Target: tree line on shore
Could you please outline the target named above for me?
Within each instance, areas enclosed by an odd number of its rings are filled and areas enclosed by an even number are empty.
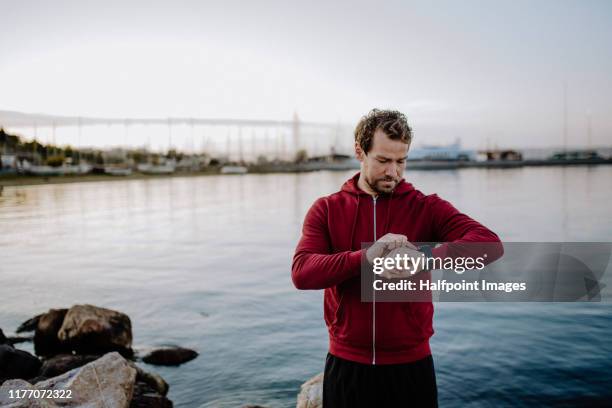
[[[26,140],[17,135],[8,133],[0,127],[0,154],[13,156],[17,164],[27,160],[30,164],[58,167],[65,165],[77,165],[84,163],[96,166],[117,165],[135,166],[141,164],[151,164],[156,165],[168,162],[179,163],[184,160],[201,167],[213,167],[226,164],[239,165],[247,165],[244,160],[230,161],[228,157],[212,157],[206,153],[185,153],[172,148],[165,152],[155,152],[143,147],[137,148],[116,148],[112,149],[78,148],[68,145],[61,146],[41,143],[35,139],[31,140]],[[303,163],[309,160],[306,150],[302,149],[296,152],[295,156],[289,163]],[[257,157],[256,164],[283,163],[288,163],[278,159],[272,160],[264,156]],[[0,170],[4,164],[0,160]]]

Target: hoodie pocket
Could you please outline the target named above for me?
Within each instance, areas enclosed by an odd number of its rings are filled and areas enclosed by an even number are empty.
[[[431,305],[416,303],[399,302],[397,303],[377,303],[377,338],[376,345],[377,349],[390,351],[408,350],[420,344],[431,336],[431,323],[433,308]]]
[[[408,303],[404,303],[405,307],[415,329],[415,333],[422,339],[425,340],[433,335],[432,325],[433,317],[433,304],[430,302],[412,302]]]
[[[342,292],[341,294],[340,292],[338,301],[336,306],[334,312],[331,323],[331,325],[332,332],[335,336],[338,325],[341,320],[341,314],[343,311],[343,302],[344,296]]]
[[[372,307],[372,303],[361,302],[360,296],[360,292],[356,290],[346,289],[341,295],[332,321],[331,332],[334,338],[343,343],[363,347],[371,347],[372,319],[371,321]]]

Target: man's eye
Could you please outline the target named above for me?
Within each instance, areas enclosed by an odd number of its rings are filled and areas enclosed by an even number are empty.
[[[378,162],[383,164],[388,162],[386,161],[388,160],[383,160],[379,159]]]

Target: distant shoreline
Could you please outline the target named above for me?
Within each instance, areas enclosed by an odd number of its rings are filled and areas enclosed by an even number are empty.
[[[214,175],[220,174],[216,172],[177,172],[179,173],[153,175],[149,174],[143,174],[139,173],[126,176],[116,176],[104,174],[73,175],[51,176],[17,175],[10,175],[6,176],[0,175],[0,186],[9,187],[15,187],[35,185],[60,184],[83,182],[142,180],[167,178],[176,177],[190,177]]]
[[[208,170],[193,172],[177,172],[166,174],[153,174],[135,173],[125,176],[105,174],[92,174],[52,175],[48,176],[13,174],[0,174],[0,187],[7,187],[85,182],[132,180],[143,180],[178,177],[192,177],[218,175],[240,175],[238,174],[222,174],[217,167]],[[535,160],[484,162],[438,161],[409,161],[406,170],[424,171],[474,169],[514,169],[526,167],[566,167],[612,165],[612,159],[599,159],[597,160],[569,160],[565,161],[543,160]],[[357,166],[340,163],[307,163],[276,166],[262,165],[250,167],[247,174],[289,174],[319,171],[337,171],[360,170]]]

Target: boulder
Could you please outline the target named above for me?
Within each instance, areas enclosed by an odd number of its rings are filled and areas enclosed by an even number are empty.
[[[82,366],[96,360],[101,357],[98,355],[84,355],[60,354],[43,361],[39,376],[45,378],[49,378],[61,375],[71,370]]]
[[[144,370],[135,364],[131,363],[133,367],[137,370],[137,382],[142,382],[146,384],[153,389],[162,396],[166,396],[169,388],[169,386],[167,383],[159,374],[148,372]]]
[[[12,398],[10,391],[16,392],[18,391],[22,393],[25,390],[35,390],[34,386],[25,380],[17,379],[12,379],[4,382],[0,387],[0,406],[10,408],[58,408],[58,406],[54,403],[42,400],[21,398],[20,399]]]
[[[39,407],[52,408],[60,407],[89,408],[128,408],[132,399],[136,375],[136,371],[118,352],[111,352],[100,358],[81,367],[69,371],[59,376],[38,383],[34,385],[21,380],[8,380],[0,388],[0,406],[9,406],[13,408]],[[71,399],[48,398],[15,400],[10,398],[9,390],[23,390],[23,389],[46,390],[71,390]]]
[[[172,408],[174,403],[164,396],[159,394],[156,390],[149,385],[143,382],[137,381],[134,388],[133,396],[131,401],[130,408]]]
[[[0,331],[0,345],[4,344],[8,344],[11,345],[11,344],[4,334],[1,328]]]
[[[153,350],[142,357],[143,361],[149,364],[158,365],[169,365],[173,366],[181,364],[196,358],[199,354],[195,351],[190,349],[179,347],[165,347]]]
[[[320,373],[302,384],[300,392],[298,395],[297,400],[296,408],[322,408],[323,375],[323,373]]]
[[[44,314],[40,314],[31,318],[24,322],[17,328],[16,333],[28,332],[35,331],[38,325],[38,322],[41,316],[45,315]]]
[[[120,312],[91,305],[75,305],[68,310],[57,335],[60,341],[68,346],[78,354],[101,354],[112,351],[117,351],[127,357],[131,357],[133,353],[131,348],[132,340],[131,320],[128,316]]]
[[[42,363],[38,358],[25,351],[16,349],[8,344],[2,344],[0,347],[0,383],[8,379],[28,379],[37,375]]]
[[[1,328],[0,330],[0,345],[4,344],[13,345],[24,342],[31,341],[33,340],[33,336],[12,336],[6,337],[3,332]]]
[[[59,330],[62,325],[68,309],[50,309],[48,312],[38,316],[34,339],[34,349],[36,354],[40,356],[52,356],[57,354],[69,352],[69,349],[59,340],[58,335]]]
[[[33,340],[33,336],[10,336],[7,338],[10,344],[11,343],[14,345],[19,343],[28,342],[32,342]]]

